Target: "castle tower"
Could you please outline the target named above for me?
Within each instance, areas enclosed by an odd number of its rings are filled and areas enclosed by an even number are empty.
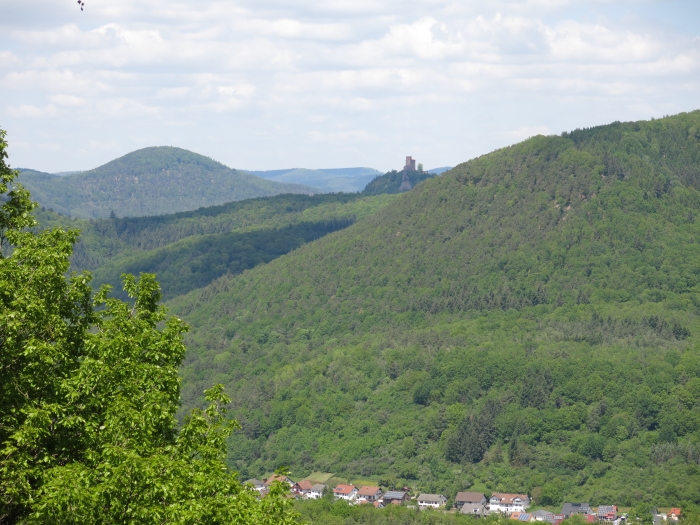
[[[407,156],[405,165],[404,170],[407,171],[415,171],[416,169],[416,161],[411,156]]]

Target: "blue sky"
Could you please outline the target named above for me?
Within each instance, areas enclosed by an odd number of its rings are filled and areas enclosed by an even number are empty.
[[[548,134],[620,120],[646,119],[700,108],[700,3],[696,0],[478,0],[295,0],[188,1],[184,0],[88,0],[82,13],[73,0],[0,0],[0,126],[8,131],[11,165],[54,172],[92,168],[140,147],[171,144],[195,151],[240,169],[367,166],[382,170],[402,167],[405,155],[412,155],[428,168],[455,164],[539,133]]]

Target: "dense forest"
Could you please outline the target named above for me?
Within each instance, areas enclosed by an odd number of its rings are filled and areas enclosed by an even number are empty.
[[[412,188],[423,181],[436,176],[436,173],[424,171],[401,171],[393,170],[382,175],[377,176],[367,184],[362,193],[369,195],[388,194],[395,194],[406,190],[401,189],[404,175],[406,175]]]
[[[243,429],[229,440],[229,462],[245,476],[260,476],[286,464],[299,479],[312,471],[331,472],[338,478],[454,495],[458,490],[527,491],[539,505],[558,505],[564,500],[627,506],[639,501],[662,505],[700,505],[700,111],[646,122],[617,123],[548,137],[539,136],[459,165],[443,175],[425,181],[354,224],[238,276],[223,276],[204,288],[169,301],[170,308],[192,325],[182,370],[184,407],[198,405],[197,396],[211,379],[225,384]]]
[[[144,273],[155,273],[164,292],[163,297],[168,299],[206,285],[224,274],[236,275],[259,264],[268,262],[297,248],[301,245],[348,226],[352,223],[351,219],[340,219],[327,222],[305,222],[284,227],[260,229],[247,232],[230,232],[217,234],[193,236],[164,247],[128,257],[120,257],[95,270],[93,285],[108,284],[119,291],[122,273],[137,275]],[[117,297],[124,298],[121,293],[116,293]]]
[[[475,525],[475,518],[454,513],[447,514],[442,511],[419,511],[416,507],[391,506],[381,509],[377,509],[370,505],[362,505],[352,506],[343,500],[334,501],[330,498],[297,503],[296,508],[299,512],[302,520],[315,525],[352,525],[356,524],[383,525]],[[485,525],[509,525],[506,520],[498,516],[491,516],[479,522]]]
[[[180,148],[170,147],[151,147],[132,152],[95,169],[64,176],[60,176],[28,170],[23,172],[21,183],[30,190],[33,198],[43,206],[65,215],[86,218],[108,217],[113,214],[119,217],[158,215],[190,210],[249,198],[287,193],[313,193],[319,191],[311,187],[266,180],[244,172],[232,169],[207,157]]]
[[[111,284],[117,297],[125,298],[120,285],[122,273],[156,273],[166,299],[208,284],[225,273],[236,274],[277,257],[326,234],[348,226],[357,220],[370,215],[392,200],[394,196],[365,196],[358,194],[327,194],[313,195],[285,194],[278,196],[244,200],[187,212],[150,217],[118,218],[89,220],[70,218],[45,209],[35,211],[42,229],[56,227],[81,230],[81,236],[73,251],[71,270],[76,271],[89,270],[93,272],[93,286]]]

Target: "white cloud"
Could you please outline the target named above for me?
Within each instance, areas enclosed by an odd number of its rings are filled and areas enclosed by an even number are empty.
[[[252,96],[255,92],[255,86],[251,84],[247,83],[240,83],[240,84],[224,86],[219,86],[218,89],[219,94],[228,97],[232,97],[247,98]]]
[[[504,141],[621,119],[641,118],[700,107],[700,29],[682,30],[686,5],[679,0],[503,0],[488,2],[473,0],[298,0],[241,0],[235,3],[214,0],[127,0],[87,5],[84,12],[47,0],[30,0],[20,3],[0,0],[5,22],[0,21],[0,80],[6,109],[3,124],[16,138],[23,156],[33,142],[45,155],[15,161],[53,171],[91,167],[136,147],[169,142],[197,150],[228,163],[263,168],[355,164],[359,159],[380,169],[392,167],[408,150],[422,154],[425,166],[453,164],[502,145]],[[85,144],[79,157],[88,164],[75,167],[74,143]],[[632,16],[618,14],[622,5],[626,14],[643,2],[646,10]],[[40,138],[36,121],[44,119]],[[668,18],[675,8],[678,20]]]
[[[51,104],[44,107],[38,107],[27,104],[23,104],[18,106],[8,106],[8,114],[13,117],[18,118],[29,118],[36,119],[34,118],[54,117],[57,113],[57,108]]]
[[[55,95],[50,95],[49,98],[52,102],[58,106],[67,107],[82,107],[88,104],[87,98],[64,94],[57,94]]]
[[[335,144],[359,141],[370,141],[378,139],[374,135],[363,130],[348,130],[344,131],[330,132],[310,131],[308,135],[310,139],[315,142]]]

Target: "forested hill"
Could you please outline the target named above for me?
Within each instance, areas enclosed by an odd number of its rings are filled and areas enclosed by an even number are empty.
[[[244,172],[232,169],[207,157],[180,148],[170,147],[150,147],[135,151],[92,170],[63,176],[31,171],[24,172],[20,180],[31,192],[34,199],[46,208],[50,208],[62,214],[86,218],[107,217],[112,213],[119,217],[128,216],[151,216],[195,209],[243,199],[287,193],[313,193],[319,191],[314,188],[295,184],[287,184],[263,179]]]
[[[436,176],[438,173],[426,171],[401,171],[393,170],[385,174],[380,175],[371,180],[365,187],[362,193],[367,195],[390,194],[400,193],[412,188],[417,184],[425,180]],[[405,174],[411,187],[407,189],[402,185]]]
[[[538,136],[465,163],[404,193],[370,217],[237,277],[222,277],[206,288],[171,301],[169,306],[191,324],[190,351],[182,372],[186,405],[213,379],[226,383],[244,430],[230,442],[231,462],[246,475],[261,475],[280,465],[290,465],[297,478],[318,470],[356,481],[375,480],[387,486],[408,484],[427,492],[454,494],[457,490],[528,491],[538,503],[556,505],[564,500],[627,506],[641,500],[660,505],[700,503],[700,111],[647,122],[619,123],[547,137]]]
[[[93,285],[111,284],[115,295],[126,299],[126,294],[121,291],[121,273],[156,273],[165,299],[203,286],[226,273],[236,274],[273,259],[305,243],[347,226],[372,214],[393,199],[392,195],[369,196],[341,193],[312,195],[288,194],[250,199],[168,215],[87,220],[67,217],[48,210],[35,210],[39,223],[38,230],[57,227],[80,230],[81,234],[71,260],[71,271],[90,270],[93,275]]]

